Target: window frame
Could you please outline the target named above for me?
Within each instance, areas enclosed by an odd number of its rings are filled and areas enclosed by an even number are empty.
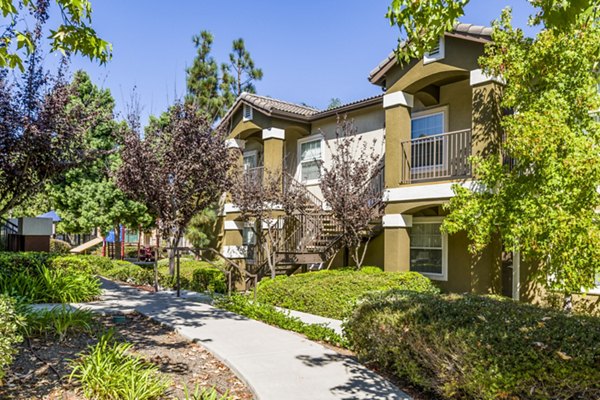
[[[432,280],[441,281],[448,281],[448,236],[445,232],[440,232],[441,236],[442,266],[442,273],[432,273],[413,271],[410,264],[410,252],[413,248],[411,244],[412,242],[411,236],[412,230],[409,234],[409,271],[420,273]],[[443,223],[444,217],[414,217],[413,220],[412,226],[422,224],[439,224]]]
[[[243,122],[244,121],[249,121],[253,120],[253,107],[247,104],[243,104],[242,111]]]
[[[256,165],[252,168],[257,168],[258,166],[258,150],[248,150],[243,152],[243,162],[245,158],[248,157],[254,156],[255,157]],[[247,170],[245,167],[246,164],[244,162],[244,171],[248,171]]]
[[[443,106],[435,106],[437,107],[411,113],[411,141],[420,138],[413,138],[412,125],[413,120],[421,119],[433,116],[438,114],[442,114],[442,120],[443,130],[439,135],[444,134],[449,132],[449,120],[448,116],[449,112],[449,108],[448,104]],[[448,152],[443,149],[442,156],[442,163],[416,167],[412,167],[411,170],[418,174],[421,174],[438,169],[448,169]],[[445,149],[446,138],[442,137],[443,147]],[[435,142],[432,142],[435,146]]]
[[[297,142],[297,161],[298,159],[297,168],[296,179],[300,182],[306,185],[315,185],[320,183],[323,170],[322,168],[324,161],[324,139],[322,134],[316,134],[303,138],[299,139]],[[302,145],[307,143],[320,141],[320,159],[302,160],[301,156],[302,152]],[[302,168],[304,163],[314,162],[315,161],[320,161],[319,169],[320,171],[320,177],[317,179],[302,180]]]
[[[423,58],[423,63],[424,65],[438,61],[439,61],[445,58],[445,37],[441,36],[438,41],[438,51],[436,54],[432,55],[431,56],[429,52],[424,53]]]

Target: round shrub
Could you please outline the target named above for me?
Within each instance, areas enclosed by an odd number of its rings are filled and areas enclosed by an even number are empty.
[[[116,261],[112,261],[112,268],[104,271],[102,275],[115,280],[123,282],[130,283],[137,285],[152,285],[154,282],[154,275],[153,270],[144,268],[126,261],[114,260]]]
[[[361,360],[372,363],[402,380],[448,399],[585,399],[600,398],[600,318],[570,315],[557,311],[501,299],[471,295],[440,295],[393,290],[367,295],[353,312],[345,326],[347,334]]]
[[[198,268],[193,271],[192,281],[190,283],[190,289],[199,292],[222,293],[226,293],[227,289],[227,283],[225,274],[221,271],[215,268]]]
[[[15,300],[5,295],[0,295],[0,385],[1,387],[5,369],[11,365],[14,354],[17,352],[16,345],[23,339],[19,334],[22,319],[15,310]]]
[[[64,254],[69,253],[72,247],[68,242],[57,239],[50,238],[50,253],[57,254]]]
[[[352,309],[357,299],[370,291],[376,291],[392,289],[412,290],[422,292],[438,293],[438,289],[433,285],[429,279],[420,274],[413,272],[384,272],[371,266],[360,271],[348,270],[329,270],[286,276],[280,276],[273,279],[265,279],[260,282],[257,291],[257,298],[259,302],[336,319],[343,319]]]

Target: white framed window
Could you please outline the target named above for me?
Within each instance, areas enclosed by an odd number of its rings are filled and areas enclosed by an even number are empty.
[[[448,273],[448,252],[447,235],[440,230],[443,221],[443,217],[415,217],[410,232],[410,270],[420,273],[434,280],[447,281]]]
[[[447,114],[448,108],[445,106],[421,112],[413,113],[411,120],[411,138],[413,141],[411,144],[411,169],[416,172],[420,173],[433,168],[443,168],[447,161],[446,156],[447,150],[444,136],[439,136],[447,131],[448,122]]]
[[[445,39],[446,38],[442,37],[438,40],[438,44],[432,49],[428,52],[424,54],[423,63],[426,64],[441,60],[445,58]]]
[[[243,107],[243,121],[249,121],[253,119],[253,109],[250,105],[244,104]]]
[[[298,141],[298,157],[299,163],[298,170],[299,180],[306,184],[315,184],[319,182],[321,177],[321,170],[323,159],[323,137],[320,135],[315,135],[299,140]]]
[[[246,223],[243,228],[242,233],[242,244],[245,246],[251,245],[255,245],[256,243],[256,234],[253,228],[253,227],[250,223]]]
[[[257,167],[258,165],[258,151],[256,150],[248,150],[250,151],[245,151],[243,154],[243,159],[244,171],[248,171],[249,170]]]

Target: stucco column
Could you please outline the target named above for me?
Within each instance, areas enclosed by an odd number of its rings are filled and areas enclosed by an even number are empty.
[[[500,78],[487,76],[480,70],[471,71],[470,83],[472,88],[472,155],[486,156],[490,154],[499,154],[502,137],[500,122],[502,116],[501,103],[501,98],[503,83]]]
[[[410,239],[408,230],[412,225],[412,215],[402,214],[394,214],[386,213],[383,218],[384,236],[384,271],[409,271],[410,267]]]
[[[398,187],[402,179],[403,167],[402,163],[403,157],[402,142],[410,140],[411,136],[411,119],[410,110],[413,106],[414,98],[411,94],[400,92],[389,93],[384,96],[385,119],[386,124],[385,135],[385,188],[391,188]],[[407,156],[410,157],[410,152],[407,152]],[[404,171],[406,176],[407,171]]]
[[[285,130],[278,128],[269,128],[267,129],[263,129],[262,134],[264,149],[264,165],[265,175],[270,172],[272,173],[281,172],[283,166],[284,148]]]

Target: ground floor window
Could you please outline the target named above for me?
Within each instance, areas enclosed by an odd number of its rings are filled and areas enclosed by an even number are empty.
[[[442,222],[441,218],[436,217],[430,218],[425,217],[421,218],[414,218],[412,227],[410,231],[410,270],[421,273],[433,279],[442,280],[447,280],[447,236],[440,231]]]

